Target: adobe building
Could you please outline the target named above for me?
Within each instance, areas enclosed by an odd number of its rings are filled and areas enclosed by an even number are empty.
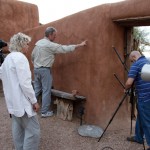
[[[128,67],[130,66],[128,60],[128,55],[133,48],[133,41],[132,30],[134,26],[146,26],[150,25],[150,0],[128,0],[121,2],[110,4],[105,4],[85,10],[44,25],[39,25],[39,18],[37,5],[21,2],[14,0],[0,0],[0,16],[1,20],[0,27],[1,27],[0,34],[2,39],[9,41],[9,39],[14,33],[21,32],[31,35],[32,39],[29,52],[27,56],[30,62],[32,72],[33,68],[31,61],[31,52],[36,41],[44,37],[44,31],[49,26],[55,27],[58,31],[56,42],[63,44],[75,44],[79,43],[83,40],[88,40],[88,45],[71,53],[63,54],[57,54],[54,65],[52,68],[53,78],[53,85],[55,89],[71,93],[71,91],[75,89],[79,91],[79,95],[86,96],[84,121],[88,124],[98,125],[102,127],[106,126],[118,106],[124,95],[124,90],[121,85],[114,76],[114,72],[123,84],[126,82],[127,73],[112,46],[116,48],[122,60],[125,61]],[[114,126],[122,125],[126,122],[130,122],[130,104],[128,98],[123,102],[113,121]]]

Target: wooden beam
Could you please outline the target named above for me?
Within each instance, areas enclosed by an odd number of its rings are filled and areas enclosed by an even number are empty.
[[[74,96],[73,95],[73,94],[61,91],[53,89],[51,89],[51,93],[53,97],[54,96],[65,99],[69,100],[76,101],[86,100],[86,97],[78,95]]]
[[[127,18],[119,19],[115,19],[112,21],[120,25],[125,26],[149,26],[150,24],[150,16],[144,16],[146,17],[141,17]]]

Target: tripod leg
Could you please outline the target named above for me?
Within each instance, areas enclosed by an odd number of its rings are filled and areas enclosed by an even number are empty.
[[[100,141],[107,129],[110,124],[118,111],[120,107],[124,101],[127,95],[128,95],[128,91],[127,91],[122,99],[119,104],[113,115],[108,124],[104,130],[102,134],[99,138],[98,143]]]
[[[136,98],[134,97],[132,102],[131,105],[131,122],[130,135],[132,135],[132,121],[135,120],[136,120],[135,110],[136,108]]]

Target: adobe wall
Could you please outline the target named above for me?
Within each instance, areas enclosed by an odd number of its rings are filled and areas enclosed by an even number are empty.
[[[32,47],[36,41],[43,37],[46,27],[50,26],[54,26],[58,31],[57,42],[64,44],[78,43],[85,39],[89,40],[88,41],[88,46],[77,50],[72,53],[66,54],[58,54],[56,57],[55,63],[52,69],[53,75],[53,84],[55,89],[58,89],[63,91],[70,92],[74,89],[77,89],[81,95],[85,96],[87,99],[85,107],[85,119],[88,124],[96,124],[105,127],[112,115],[118,106],[124,94],[123,89],[114,76],[115,72],[123,83],[125,80],[125,72],[123,67],[115,53],[113,49],[112,50],[112,45],[116,47],[118,51],[122,58],[124,53],[123,51],[125,46],[124,39],[124,35],[125,27],[117,25],[112,21],[113,19],[143,16],[148,16],[150,13],[148,6],[150,6],[150,1],[146,0],[131,0],[113,4],[106,4],[95,7],[75,14],[45,25],[28,32],[33,38],[31,45]],[[115,118],[114,125],[119,126],[124,123],[129,121],[130,115],[128,108],[129,103],[126,100],[121,107]],[[30,52],[28,55],[30,60],[31,48]]]
[[[29,29],[31,29],[37,26],[39,26],[39,14],[37,6],[32,4],[20,2],[21,1],[11,0],[0,0],[0,35],[0,39],[2,39],[8,41],[9,41],[10,37],[14,34],[18,32],[23,31]]]
[[[129,18],[137,17],[148,16],[150,15],[150,9],[149,11],[150,1],[148,0],[125,0],[127,1],[123,1],[118,3],[114,3],[111,8],[111,18],[114,19]]]
[[[74,89],[78,90],[80,95],[84,95],[87,99],[85,107],[85,121],[89,124],[94,124],[102,126],[100,127],[105,127],[118,105],[124,94],[123,89],[114,76],[114,72],[117,74],[121,81],[125,81],[125,72],[123,67],[115,53],[113,49],[112,50],[112,45],[116,47],[118,51],[122,58],[123,58],[125,42],[124,44],[124,35],[125,27],[120,26],[112,21],[112,19],[140,16],[150,16],[150,11],[147,6],[150,6],[150,0],[126,0],[128,1],[112,4],[106,4],[95,7],[69,16],[54,22],[44,25],[40,26],[30,29],[29,25],[24,25],[22,29],[19,24],[15,31],[16,32],[20,30],[24,31],[25,29],[29,29],[24,32],[32,37],[32,41],[30,45],[30,50],[27,56],[30,62],[32,71],[33,71],[33,67],[31,61],[31,53],[34,45],[36,41],[44,37],[44,32],[47,26],[54,26],[58,30],[58,34],[56,42],[63,44],[79,43],[86,38],[88,41],[88,45],[75,51],[71,53],[65,54],[60,54],[56,55],[56,59],[54,65],[52,69],[53,75],[53,82],[54,88],[63,91],[70,92]],[[123,105],[122,105],[113,122],[114,125],[119,126],[121,122],[122,125],[130,119],[130,113],[128,109],[128,103],[126,100]],[[18,3],[15,4],[25,8],[21,10],[27,9],[26,4],[20,3],[24,5],[23,6]],[[18,22],[14,20],[8,23],[13,25]],[[8,27],[10,33],[14,32]],[[14,12],[12,8],[12,15],[16,12]],[[36,22],[35,24],[32,26],[36,26]],[[32,9],[36,9],[35,7]],[[21,22],[25,22],[24,20]]]
[[[32,47],[36,41],[43,37],[46,27],[50,26],[54,26],[58,31],[57,42],[64,44],[79,43],[86,38],[88,41],[88,46],[77,50],[72,53],[66,54],[58,54],[56,57],[55,63],[52,69],[53,75],[53,82],[54,88],[63,91],[70,92],[74,89],[77,89],[81,95],[85,96],[87,99],[85,107],[85,119],[87,123],[92,124],[105,125],[112,114],[116,108],[117,105],[123,94],[123,90],[114,77],[114,72],[116,72],[123,81],[124,77],[124,70],[111,46],[113,45],[119,50],[120,54],[123,54],[122,49],[123,51],[124,39],[123,41],[124,32],[124,28],[118,26],[112,22],[110,13],[111,5],[107,4],[108,5],[103,5],[84,11],[78,13],[64,18],[60,20],[53,22],[27,32],[27,34],[30,34],[33,40],[30,47]],[[126,106],[124,105],[120,111],[119,118],[126,117]],[[28,56],[30,60],[31,53],[29,53]]]

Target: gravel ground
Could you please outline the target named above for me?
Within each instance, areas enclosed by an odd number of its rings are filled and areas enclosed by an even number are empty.
[[[143,150],[143,146],[139,144],[128,142],[126,141],[126,137],[128,136],[130,131],[130,127],[125,128],[121,129],[112,128],[108,128],[101,140],[98,143],[98,139],[87,137],[83,137],[78,134],[77,130],[80,124],[80,120],[78,118],[74,118],[72,122],[68,121],[64,121],[58,118],[57,118],[55,114],[53,117],[47,118],[41,118],[39,114],[39,120],[41,127],[41,139],[40,143],[39,150]],[[4,97],[2,92],[0,92],[0,150],[14,150],[12,141],[11,126],[11,120],[7,111],[5,102]],[[112,147],[110,148],[104,148],[106,147]]]

